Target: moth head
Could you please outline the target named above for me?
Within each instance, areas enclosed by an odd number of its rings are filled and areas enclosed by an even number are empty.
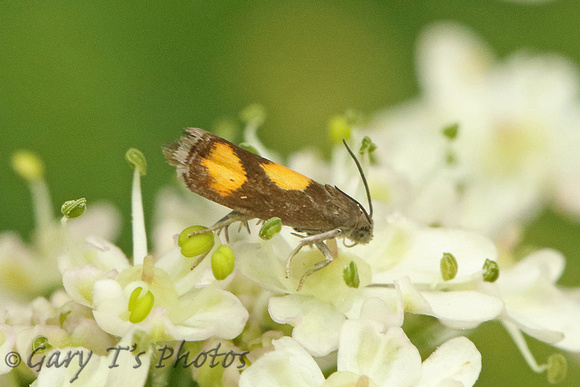
[[[363,225],[355,229],[353,229],[347,237],[355,243],[352,245],[361,244],[365,244],[370,242],[373,236],[373,227],[372,223],[370,224]]]
[[[365,244],[371,241],[373,237],[373,222],[370,216],[359,203],[360,213],[356,220],[355,226],[345,232],[343,229],[343,234],[350,240],[353,242],[351,246],[358,244]]]

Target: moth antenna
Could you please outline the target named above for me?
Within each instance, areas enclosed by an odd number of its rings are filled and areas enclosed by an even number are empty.
[[[362,179],[365,188],[368,201],[369,205],[369,218],[372,219],[373,211],[372,203],[371,198],[370,192],[366,178],[362,167],[360,163],[354,154],[349,147],[344,139],[343,138],[343,143],[345,146],[350,155],[353,159],[358,169]]]

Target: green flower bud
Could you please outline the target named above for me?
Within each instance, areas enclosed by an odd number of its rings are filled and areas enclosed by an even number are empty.
[[[22,150],[15,152],[12,156],[12,167],[16,173],[20,175],[23,178],[29,181],[37,180],[42,178],[44,170],[44,166],[41,160],[37,155],[29,151]]]
[[[483,276],[483,280],[486,282],[494,282],[498,279],[499,275],[499,268],[498,264],[494,261],[487,259],[486,260],[483,267],[484,272]]]
[[[458,270],[458,264],[454,256],[450,253],[443,253],[443,256],[440,262],[440,268],[442,277],[444,281],[448,281],[453,279],[456,275]]]
[[[197,225],[189,227],[182,231],[178,238],[178,244],[181,248],[181,253],[187,257],[192,257],[204,254],[210,251],[214,244],[214,234],[210,232],[189,236],[193,232],[207,229],[207,227]]]
[[[367,151],[370,155],[376,148],[376,144],[373,143],[369,136],[365,136],[362,141],[361,147],[359,151],[359,152],[362,156]]]
[[[260,239],[268,240],[281,231],[282,225],[281,219],[277,217],[273,217],[265,221],[259,232]]]
[[[547,379],[550,384],[554,384],[559,383],[564,380],[567,374],[567,362],[565,357],[561,353],[556,353],[549,356],[547,364]]]
[[[449,140],[453,140],[457,137],[459,125],[458,123],[454,123],[447,126],[443,128],[442,132],[444,136],[448,138]]]
[[[61,213],[68,219],[79,217],[83,215],[86,209],[86,204],[87,202],[85,198],[81,198],[79,199],[66,201],[61,207]]]
[[[141,151],[135,148],[131,148],[125,153],[125,158],[130,164],[134,168],[138,168],[141,175],[145,175],[147,170],[147,161],[145,157]]]
[[[143,321],[148,315],[152,309],[154,304],[154,295],[148,290],[144,295],[140,295],[143,293],[143,288],[137,286],[133,291],[129,299],[128,308],[130,313],[129,320],[132,323],[137,323]]]
[[[243,142],[238,145],[241,147],[241,148],[246,150],[259,156],[260,154],[258,150],[252,145],[246,142]]]
[[[265,110],[263,106],[259,104],[251,104],[242,110],[240,114],[240,118],[246,125],[261,126],[265,120],[266,116]]]
[[[220,137],[227,139],[231,139],[234,138],[239,129],[237,124],[235,120],[229,119],[221,119],[215,124],[213,132]]]
[[[374,152],[376,150],[376,146],[368,136],[365,136],[362,141],[361,148],[360,146],[359,152],[361,156],[366,152],[368,153],[371,164],[376,164],[377,161]]]
[[[220,245],[212,255],[211,260],[212,269],[214,277],[218,280],[222,280],[228,277],[232,272],[234,268],[234,254],[232,250],[229,246],[225,245]]]
[[[356,263],[353,261],[351,261],[348,266],[346,266],[343,270],[343,278],[345,282],[346,285],[351,288],[358,288],[360,284],[360,279],[358,273],[358,269]]]
[[[44,336],[37,336],[32,342],[32,351],[36,350],[37,348],[36,354],[45,353],[51,350],[52,346],[49,342],[48,338]]]
[[[328,132],[329,138],[332,144],[337,144],[341,143],[343,139],[350,140],[352,127],[344,115],[338,115],[331,118],[328,124]]]

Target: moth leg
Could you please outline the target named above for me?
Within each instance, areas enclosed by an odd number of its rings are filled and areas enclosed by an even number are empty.
[[[342,232],[340,229],[335,229],[323,233],[311,235],[302,238],[297,246],[290,254],[286,262],[285,271],[286,278],[289,278],[290,274],[290,266],[292,258],[305,246],[315,244],[324,255],[325,255],[326,259],[317,263],[314,268],[310,270],[304,275],[300,281],[298,290],[300,289],[305,278],[314,272],[319,270],[327,265],[335,258],[336,254],[332,254],[331,252],[324,242],[324,240],[333,239],[340,236]]]
[[[250,231],[249,225],[247,220],[241,220],[239,225],[238,232],[239,233],[241,231],[242,227],[245,227],[249,235],[250,233],[251,235],[251,229]]]
[[[188,237],[215,231],[219,234],[223,228],[225,233],[226,241],[229,242],[228,228],[230,224],[238,221],[243,222],[240,224],[246,225],[246,227],[249,231],[249,226],[247,225],[247,221],[253,218],[253,217],[239,213],[239,212],[232,211],[213,225],[203,230],[195,231],[189,234]]]
[[[333,257],[330,255],[330,251],[324,242],[320,242],[315,245],[325,254],[325,259],[316,263],[313,267],[305,273],[303,275],[300,279],[297,289],[297,291],[300,291],[306,278],[319,270],[324,268],[333,261]]]

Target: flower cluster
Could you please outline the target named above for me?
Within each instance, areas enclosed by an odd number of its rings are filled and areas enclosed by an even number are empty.
[[[534,372],[546,372],[550,383],[564,379],[567,361],[560,351],[580,353],[580,303],[574,292],[556,285],[565,267],[564,255],[552,249],[537,249],[520,258],[517,252],[522,228],[547,205],[574,217],[580,215],[580,201],[575,194],[580,183],[580,160],[576,149],[580,142],[576,71],[563,57],[517,54],[499,63],[482,41],[460,26],[445,24],[426,30],[418,45],[418,69],[423,93],[416,100],[387,110],[366,123],[353,111],[333,118],[328,127],[333,144],[330,163],[308,149],[293,155],[286,165],[321,182],[334,184],[364,204],[366,195],[358,168],[340,142],[345,138],[363,165],[373,201],[374,238],[370,244],[345,247],[326,241],[336,256],[325,268],[304,277],[325,255],[317,249],[302,248],[285,268],[286,260],[299,242],[294,234],[274,217],[250,234],[232,231],[218,235],[199,232],[226,213],[224,208],[174,186],[158,193],[150,253],[139,186],[148,166],[140,151],[131,148],[125,156],[133,169],[132,206],[133,249],[131,258],[111,242],[117,234],[118,215],[110,206],[93,204],[81,199],[64,202],[61,221],[53,218],[40,160],[30,153],[18,152],[13,158],[14,169],[30,183],[38,228],[29,246],[13,233],[0,233],[0,379],[12,384],[119,386],[167,385],[183,377],[200,385],[249,386],[472,386],[483,368],[481,354],[467,336],[487,320],[502,323]],[[276,162],[279,158],[260,143],[255,133],[265,117],[259,106],[244,110],[246,144]],[[523,334],[555,347],[554,353],[544,365],[537,363]]]

